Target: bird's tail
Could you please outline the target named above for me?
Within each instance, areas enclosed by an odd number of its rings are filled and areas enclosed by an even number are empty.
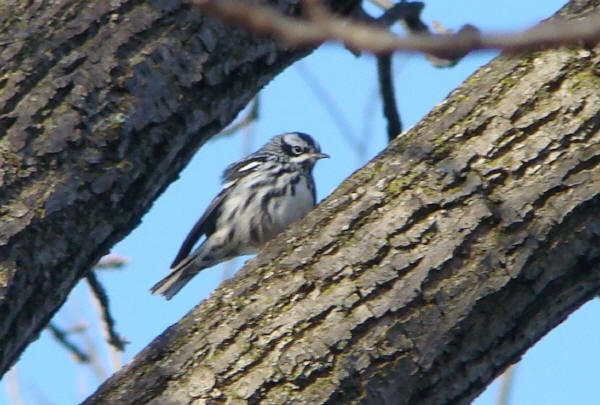
[[[192,255],[185,259],[174,268],[172,270],[167,276],[154,285],[151,289],[152,294],[159,295],[163,295],[168,301],[195,276],[200,271],[206,267],[193,268],[197,266],[194,260],[196,256]]]

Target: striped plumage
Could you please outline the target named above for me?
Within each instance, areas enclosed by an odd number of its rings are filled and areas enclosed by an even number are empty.
[[[316,196],[312,170],[317,160],[328,156],[321,153],[318,143],[309,135],[297,132],[293,132],[276,136],[256,152],[228,166],[223,174],[223,189],[214,199],[184,241],[171,267],[171,273],[152,288],[153,294],[161,294],[170,299],[195,275],[202,270],[237,256],[256,253],[264,244],[310,210],[316,204]],[[206,237],[200,246],[192,252],[193,247],[203,235]]]

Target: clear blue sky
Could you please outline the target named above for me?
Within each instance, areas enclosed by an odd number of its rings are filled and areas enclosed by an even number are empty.
[[[169,265],[188,231],[220,188],[220,174],[227,164],[240,158],[245,152],[257,149],[273,135],[290,130],[299,130],[314,135],[332,158],[319,163],[315,171],[319,200],[325,197],[341,182],[385,147],[386,137],[377,91],[374,60],[369,56],[355,57],[338,45],[326,45],[283,73],[260,93],[260,120],[255,124],[250,137],[240,134],[207,143],[180,176],[156,202],[139,227],[113,249],[113,253],[130,258],[130,263],[124,270],[100,272],[99,276],[109,293],[118,331],[130,341],[124,356],[126,362],[168,326],[176,322],[215,288],[225,274],[241,267],[243,259],[202,272],[170,302],[149,294],[148,289],[167,273]],[[600,315],[600,300],[595,300],[582,308],[528,352],[517,367],[511,405],[600,404],[600,389],[596,369],[600,361],[600,328],[597,319]],[[101,381],[89,366],[78,365],[45,331],[38,340],[29,346],[17,366],[20,393],[26,404],[71,404],[79,402],[93,392]],[[469,56],[456,67],[444,70],[432,68],[421,56],[397,54],[394,61],[397,98],[405,128],[413,125],[479,66],[490,60],[495,54],[487,52]],[[431,1],[426,2],[425,21],[438,20],[444,27],[458,29],[463,23],[472,23],[486,31],[505,31],[525,28],[555,12],[565,2],[560,0],[528,1]],[[64,327],[85,323],[97,328],[95,309],[90,303],[86,283],[80,283],[54,321]],[[345,122],[346,129],[335,121],[307,82],[309,76],[321,83]],[[497,384],[493,384],[477,401],[476,405],[490,405],[496,402]],[[357,138],[368,145],[363,157],[350,148],[349,138]],[[0,404],[9,404],[4,382],[0,389]],[[103,341],[98,331],[94,342]]]

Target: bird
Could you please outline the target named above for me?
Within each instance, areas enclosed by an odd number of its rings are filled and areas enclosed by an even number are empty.
[[[321,152],[320,145],[310,135],[300,132],[287,132],[273,137],[257,151],[228,166],[222,174],[222,190],[212,201],[186,237],[172,264],[170,273],[151,288],[152,294],[163,295],[168,301],[200,271],[238,256],[257,253],[266,243],[313,208],[316,203],[316,190],[312,171],[316,162],[330,156]],[[200,245],[192,251],[202,237],[205,237]]]

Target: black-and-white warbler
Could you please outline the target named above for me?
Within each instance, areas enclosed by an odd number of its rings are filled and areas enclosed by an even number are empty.
[[[193,277],[202,270],[237,256],[256,253],[264,244],[282,231],[290,224],[306,214],[316,204],[316,196],[312,170],[317,160],[330,156],[321,153],[319,144],[309,135],[297,132],[277,135],[256,152],[228,166],[223,174],[223,189],[214,199],[184,241],[171,267],[171,273],[151,288],[153,294],[161,294],[170,299]],[[192,249],[202,235],[207,236],[202,244],[191,253]]]

